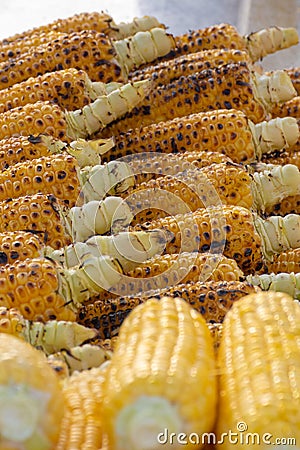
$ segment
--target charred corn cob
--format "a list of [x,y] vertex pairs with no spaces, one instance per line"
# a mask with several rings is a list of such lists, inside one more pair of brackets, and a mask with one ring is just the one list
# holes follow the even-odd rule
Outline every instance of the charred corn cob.
[[43,133],[68,142],[75,139],[91,137],[113,120],[123,115],[130,110],[142,100],[149,88],[149,83],[146,81],[138,85],[132,85],[128,83],[113,91],[106,95],[100,97],[96,100],[80,109],[73,111],[66,111],[57,104],[46,101],[38,101],[32,104],[28,102],[26,105],[18,107],[0,114],[0,135],[1,139],[13,136],[23,135],[27,136],[32,135],[38,135]]
[[292,83],[285,71],[278,71],[272,77],[253,75],[247,63],[241,62],[201,71],[192,75],[184,76],[167,85],[159,86],[148,94],[141,104],[125,115],[123,119],[115,122],[104,131],[102,136],[115,135],[121,131],[125,132],[132,128],[144,126],[199,112],[206,112],[212,110],[235,108],[244,112],[250,120],[256,123],[265,120],[274,103],[291,99],[296,93]]
[[111,359],[112,354],[112,350],[106,350],[104,346],[88,344],[84,344],[79,346],[74,347],[69,350],[62,350],[54,354],[48,355],[48,362],[55,361],[61,363],[65,363],[67,367],[67,373],[70,375],[76,371],[80,371],[87,370],[93,368],[100,367],[102,364]]
[[16,307],[26,320],[67,320],[74,321],[76,308],[82,302],[87,300],[90,296],[112,287],[120,278],[122,274],[122,269],[117,260],[105,255],[98,258],[86,256],[85,260],[80,265],[70,269],[63,269],[60,265],[48,258],[37,258],[18,261],[10,265],[0,266],[0,283],[1,287],[0,298],[0,305],[9,308]]
[[152,299],[134,309],[124,322],[121,328],[116,348],[107,370],[107,376],[104,382],[103,417],[104,427],[107,432],[109,447],[115,449],[122,447],[137,450],[146,442],[148,448],[160,448],[156,438],[165,428],[174,433],[208,432],[213,425],[216,413],[216,377],[213,344],[209,331],[202,317],[181,299],[166,297],[160,300]]
[[85,30],[68,34],[62,34],[48,43],[32,48],[13,59],[0,63],[0,89],[6,88],[29,78],[49,72],[73,67],[73,68],[85,70],[92,81],[100,81],[104,82],[119,81],[125,82],[129,71],[168,53],[174,46],[174,38],[163,29],[157,27],[147,31],[137,33],[133,36],[112,42],[105,34],[99,33],[94,30]]
[[254,124],[250,121],[242,111],[221,109],[212,111],[197,113],[187,116],[177,117],[168,121],[137,128],[124,132],[118,132],[114,135],[115,145],[102,156],[102,161],[105,162],[132,154],[147,152],[172,153],[181,153],[193,151],[216,151],[225,154],[235,162],[248,163],[257,159],[261,159],[263,154],[282,149],[287,149],[295,144],[299,136],[299,127],[294,118],[275,119]]
[[281,104],[275,104],[271,111],[272,117],[285,117],[290,116],[295,118],[300,119],[300,96],[295,96],[295,97]]
[[264,291],[269,291],[282,292],[287,294],[297,300],[300,300],[300,273],[288,272],[280,272],[275,274],[275,273],[255,275],[248,275],[247,280],[251,285],[257,286]]
[[265,220],[252,214],[249,210],[238,206],[223,206],[221,207],[211,207],[199,210],[192,213],[180,214],[155,220],[133,227],[134,230],[167,229],[175,235],[172,241],[166,244],[166,253],[173,253],[198,251],[203,252],[212,251],[222,253],[227,257],[234,259],[245,274],[261,271],[264,267],[264,259],[270,259],[274,254],[294,248],[299,248],[300,228],[300,216],[291,214],[284,217],[271,217]]
[[279,255],[274,255],[273,260],[267,262],[267,273],[273,273],[277,274],[281,272],[294,273],[300,273],[300,249],[294,249],[289,251],[280,253]]
[[220,48],[231,49],[237,49],[248,52],[253,61],[257,61],[270,54],[297,44],[299,41],[297,30],[294,28],[270,27],[242,36],[238,32],[236,28],[232,25],[223,23],[198,30],[193,30],[179,36],[175,37],[176,48],[166,56],[166,60],[172,58],[178,55],[192,53],[200,51]]
[[[274,167],[271,171],[256,172],[251,176],[243,166],[228,162],[227,163],[215,164],[199,169],[192,165],[183,172],[179,172],[175,175],[168,175],[140,183],[139,185],[120,194],[125,198],[135,218],[135,223],[139,223],[145,220],[155,219],[169,215],[194,211],[200,208],[224,204],[241,206],[258,211],[262,211],[281,200],[290,195],[300,194],[300,172],[296,166],[290,165]],[[146,157],[145,169],[141,172],[148,170]]]
[[130,223],[132,216],[120,197],[108,197],[102,201],[95,201],[68,209],[64,208],[63,204],[52,195],[36,194],[14,199],[10,199],[0,202],[0,232],[14,232],[22,230],[35,232],[43,235],[45,243],[54,249],[58,249],[71,243],[71,241],[83,241],[96,234],[103,234],[109,231],[115,222],[122,228]]
[[76,158],[78,163],[82,167],[93,165],[100,164],[101,160],[101,154],[109,149],[113,144],[113,139],[100,139],[89,141],[81,139],[74,141],[69,145],[64,142],[47,135],[39,135],[21,136],[11,137],[6,139],[0,140],[0,171],[6,169],[15,164],[26,161],[63,152],[70,154]]
[[206,322],[222,322],[225,315],[235,301],[249,293],[256,292],[258,288],[246,282],[232,281],[209,281],[205,282],[197,281],[193,282],[184,283],[160,289],[142,292],[135,296],[121,297],[96,300],[87,305],[81,305],[77,314],[77,321],[86,327],[96,328],[103,339],[112,337],[119,328],[129,313],[138,305],[145,302],[150,298],[160,299],[164,296],[174,297],[181,297],[195,309],[202,314]]
[[77,160],[72,156],[64,153],[55,155],[47,156],[32,160],[19,163],[5,170],[0,173],[0,202],[8,198],[15,198],[26,195],[32,195],[36,193],[53,194],[58,199],[64,202],[67,206],[72,207],[77,203],[88,202],[94,200],[100,200],[109,195],[119,194],[127,190],[134,185],[134,178],[130,167],[124,162],[113,161],[105,165],[98,165],[91,167],[86,167],[80,170]]
[[130,79],[134,81],[147,79],[151,79],[152,84],[156,86],[170,83],[182,76],[190,75],[203,70],[231,63],[243,61],[250,63],[251,61],[249,54],[245,51],[230,49],[215,49],[183,55],[168,61],[161,61],[155,64],[138,69],[130,74]]
[[85,30],[94,30],[101,33],[104,33],[112,37],[120,39],[134,34],[139,31],[145,31],[154,27],[164,27],[155,17],[151,16],[135,17],[132,22],[127,23],[123,22],[116,24],[111,16],[103,12],[83,12],[67,18],[55,20],[54,22],[34,28],[7,38],[0,42],[0,46],[19,45],[21,40],[28,40],[33,36],[40,35],[45,33],[54,32],[70,33]]
[[44,353],[48,354],[60,351],[61,349],[69,350],[75,346],[83,344],[87,340],[92,339],[97,335],[97,331],[90,328],[86,328],[76,322],[54,321],[50,321],[45,324],[38,322],[32,322],[25,319],[23,317],[18,310],[14,308],[8,309],[4,307],[0,307],[0,333],[5,333],[14,335],[28,342],[33,346],[44,351]]
[[36,233],[28,231],[8,231],[0,233],[0,264],[10,264],[18,260],[23,260],[29,258],[34,258],[38,257],[42,255],[45,244],[45,238],[44,233]]
[[94,368],[80,372],[76,372],[64,380],[63,389],[63,396],[65,404],[65,409],[61,425],[60,434],[56,448],[57,450],[92,449],[102,449],[103,419],[102,405],[104,393],[103,386],[107,373],[108,365],[104,364],[97,368]]
[[[255,433],[255,438],[251,443],[251,448],[257,449],[262,447],[256,438],[268,434],[270,443],[280,439],[293,437],[297,443],[300,438],[300,421],[298,410],[300,391],[300,371],[299,367],[300,343],[300,306],[287,294],[269,292],[252,294],[247,296],[234,304],[224,320],[222,337],[218,354],[218,365],[220,372],[219,411],[217,425],[218,435],[229,430],[235,430],[239,422],[247,424],[247,433]],[[225,439],[220,446],[226,449],[231,449],[232,445]],[[249,442],[239,442],[239,449],[247,449]]]
[[2,448],[10,449],[17,448],[21,449],[37,448],[42,449],[53,448],[57,445],[65,405],[59,380],[57,376],[48,365],[46,358],[43,354],[29,344],[14,336],[1,333],[0,338],[1,371],[0,382],[1,387],[0,428],[0,444]]
[[138,295],[139,293],[157,289],[167,288],[182,283],[211,280],[216,281],[238,281],[245,276],[235,261],[220,254],[189,252],[183,252],[179,254],[167,254],[159,256],[155,256],[129,271],[124,277],[124,274],[118,283],[117,283],[108,290],[90,298],[86,303],[93,303],[97,300],[102,300],[117,296],[123,296]]
[[68,110],[74,110],[82,108],[97,98],[108,94],[113,90],[123,87],[121,83],[112,83],[92,82],[84,71],[73,68],[60,70],[29,78],[23,82],[17,83],[10,87],[0,91],[0,114],[13,108],[40,101],[50,100],[55,103]]

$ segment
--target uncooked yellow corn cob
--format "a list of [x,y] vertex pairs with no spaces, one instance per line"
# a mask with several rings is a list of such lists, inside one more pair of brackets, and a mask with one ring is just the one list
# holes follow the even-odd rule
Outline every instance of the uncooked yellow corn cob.
[[52,195],[47,195],[39,193],[13,199],[8,199],[0,203],[0,232],[27,230],[42,234],[45,243],[54,249],[58,249],[67,245],[74,241],[83,241],[96,234],[103,234],[108,232],[111,228],[114,221],[122,228],[128,225],[132,219],[132,216],[124,204],[121,198],[112,196],[100,201],[95,201],[89,202],[81,206],[76,206],[70,209],[66,209],[63,204]]
[[68,351],[74,347],[83,344],[84,342],[97,336],[97,331],[91,328],[87,328],[75,322],[57,321],[49,321],[45,324],[38,322],[32,322],[25,319],[16,308],[7,309],[6,307],[0,307],[0,333],[5,333],[14,335],[26,341],[36,348],[41,349],[47,354],[57,352],[63,349]]
[[47,362],[45,355],[17,337],[6,334],[0,334],[0,363],[2,368],[0,378],[1,391],[0,410],[0,446],[4,449],[31,449],[35,448],[44,449],[55,448],[59,437],[60,429],[65,407],[65,401],[63,397],[59,379]]
[[34,76],[72,67],[85,70],[92,81],[101,81],[106,83],[113,81],[125,81],[129,71],[168,53],[174,46],[174,38],[162,28],[155,27],[148,31],[138,32],[133,36],[112,42],[107,36],[94,30],[85,30],[68,34],[61,34],[48,43],[30,49],[12,60],[0,63],[0,89],[6,88]]
[[[158,437],[166,429],[171,433],[202,433],[211,431],[216,415],[216,399],[217,395],[215,362],[212,338],[203,318],[182,299],[165,297],[159,301],[153,298],[134,309],[122,325],[115,350],[107,370],[107,375],[104,382],[103,415],[104,428],[107,432],[109,448],[116,449],[127,443],[127,449],[139,450],[146,441],[149,448],[159,448]],[[192,448],[191,444],[186,448]]]
[[133,227],[134,230],[166,229],[174,233],[174,238],[166,244],[166,253],[193,252],[198,251],[203,252],[212,251],[222,253],[227,257],[234,259],[245,274],[261,271],[264,267],[264,258],[269,259],[275,254],[294,248],[300,248],[300,216],[292,214],[282,217],[270,217],[265,220],[257,216],[253,216],[251,212],[245,208],[238,206],[217,206],[199,210],[192,213],[180,214],[155,220]]
[[54,362],[65,363],[67,367],[68,375],[70,375],[76,371],[80,371],[87,370],[93,368],[99,367],[107,361],[111,359],[112,351],[108,350],[104,347],[100,345],[86,344],[74,347],[68,350],[62,350],[56,353],[52,354],[48,356],[48,362],[53,361],[52,369]]
[[295,144],[299,136],[299,126],[294,118],[275,119],[253,124],[242,111],[232,109],[228,110],[221,109],[212,111],[197,113],[172,119],[164,122],[152,124],[141,128],[137,128],[124,132],[118,132],[114,133],[115,146],[102,155],[102,161],[105,162],[132,154],[147,152],[172,153],[182,153],[194,151],[216,151],[225,154],[235,162],[248,163],[257,159],[261,159],[262,155],[276,150],[287,149]]
[[29,231],[8,231],[0,233],[0,264],[10,264],[18,260],[23,260],[27,258],[35,258],[41,256],[45,245],[44,240],[45,240],[44,233],[36,233]]
[[300,249],[295,249],[283,252],[278,255],[274,255],[273,260],[267,262],[266,264],[268,273],[273,273],[277,274],[281,272],[292,273],[290,272],[296,273],[300,273]]
[[101,154],[113,146],[113,139],[101,139],[86,141],[82,139],[73,142],[69,145],[64,142],[47,135],[41,135],[20,136],[16,136],[0,140],[0,171],[6,169],[15,164],[26,161],[63,152],[70,154],[76,158],[78,163],[82,167],[93,165],[100,164],[101,160]]
[[297,30],[294,28],[270,27],[253,32],[244,36],[240,35],[235,27],[229,24],[224,23],[197,30],[193,30],[179,36],[175,36],[176,48],[165,59],[183,54],[191,53],[199,51],[220,48],[238,49],[248,52],[253,61],[257,61],[270,54],[297,44],[299,41]]
[[38,135],[43,133],[68,142],[80,138],[86,138],[93,135],[104,128],[109,123],[113,120],[121,116],[138,104],[139,104],[149,90],[149,84],[146,80],[138,85],[124,84],[119,88],[103,96],[98,97],[95,101],[83,107],[74,111],[68,111],[56,104],[48,101],[39,101],[14,108],[1,114],[0,115],[0,138],[2,139],[13,136],[23,135],[27,136],[32,135]]
[[[300,393],[300,370],[299,366],[300,344],[300,306],[289,295],[271,292],[262,292],[249,295],[235,303],[225,318],[218,356],[218,365],[220,373],[219,410],[217,425],[218,436],[229,430],[239,431],[239,423],[245,424],[247,428],[243,437],[250,436],[255,439],[251,441],[251,449],[263,448],[256,438],[268,435],[267,442],[274,443],[276,439],[284,439],[293,438],[295,443],[300,441],[300,419],[298,409]],[[219,447],[227,450],[232,449],[232,444],[225,439]],[[249,444],[244,441],[238,444],[239,449],[247,449]]]
[[35,258],[18,261],[10,265],[0,266],[0,283],[1,287],[0,298],[0,305],[9,308],[16,307],[26,320],[66,320],[74,321],[77,306],[91,296],[110,288],[119,281],[123,270],[116,259],[105,255],[98,258],[87,256],[80,266],[68,269],[63,268],[57,263],[48,258]]
[[[240,206],[258,211],[263,211],[268,207],[275,204],[290,195],[300,194],[300,173],[298,167],[290,165],[277,166],[270,170],[249,174],[243,166],[233,163],[228,163],[215,164],[199,169],[192,165],[182,172],[172,175],[162,176],[140,184],[120,194],[125,200],[135,218],[133,223],[140,223],[146,219],[147,221],[168,215],[195,211],[200,208],[223,204]],[[147,158],[144,167],[148,170]]]
[[138,69],[130,74],[130,78],[132,81],[136,81],[150,78],[152,83],[156,86],[170,83],[182,76],[190,75],[203,70],[231,63],[243,61],[250,63],[251,61],[249,54],[245,51],[230,49],[215,49],[192,53],[180,56],[171,60],[163,61]]
[[251,275],[251,274],[247,276],[247,281],[254,286],[258,286],[261,290],[265,291],[269,291],[282,292],[288,294],[296,300],[300,301],[300,273],[288,272],[281,272],[277,273],[266,273],[258,275]]
[[122,87],[122,83],[112,83],[92,82],[89,78],[85,71],[72,68],[60,70],[29,78],[23,82],[17,83],[10,87],[0,91],[0,113],[2,113],[16,107],[23,106],[28,103],[34,103],[38,101],[45,101],[49,100],[68,110],[74,110],[82,108],[96,99],[101,96],[107,95],[111,91]]
[[95,300],[89,304],[80,306],[77,315],[77,322],[87,327],[96,328],[99,332],[100,337],[104,339],[112,337],[116,333],[126,317],[135,307],[151,298],[161,299],[163,296],[176,297],[181,297],[195,309],[202,314],[206,322],[222,322],[225,315],[235,301],[249,293],[257,292],[258,288],[247,282],[233,281],[208,281],[206,282],[196,281],[165,287],[167,288],[142,292],[135,296],[111,298]]
[[155,17],[151,16],[135,17],[132,22],[127,23],[123,22],[116,24],[111,16],[103,12],[83,12],[64,19],[58,19],[48,24],[40,26],[6,38],[0,42],[0,45],[7,46],[14,43],[19,44],[22,39],[26,40],[31,38],[33,36],[40,35],[44,33],[54,32],[71,33],[76,31],[78,32],[84,30],[94,30],[101,33],[104,33],[112,37],[119,39],[134,34],[139,31],[145,31],[154,27],[164,27]]
[[244,274],[235,261],[220,254],[214,254],[206,252],[199,253],[195,252],[183,252],[179,254],[166,254],[153,257],[134,268],[121,277],[119,281],[106,292],[101,292],[97,295],[90,298],[84,303],[93,303],[97,300],[102,300],[117,296],[129,296],[156,289],[162,289],[182,283],[211,280],[216,281],[238,281],[243,278]]
[[288,100],[295,96],[296,92],[288,75],[283,71],[277,71],[271,78],[263,75],[254,74],[247,63],[241,62],[226,65],[211,69],[204,70],[195,74],[182,77],[169,84],[158,87],[147,95],[141,104],[125,115],[123,119],[117,121],[106,129],[100,136],[114,135],[121,131],[125,132],[132,128],[144,126],[199,112],[221,109],[230,109],[234,108],[243,111],[252,122],[257,123],[266,119],[273,104]]
[[65,409],[61,424],[60,435],[55,450],[94,449],[102,449],[103,426],[102,422],[103,418],[102,406],[104,393],[103,385],[106,377],[108,368],[107,364],[103,364],[99,367],[80,372],[76,372],[64,380],[62,392],[65,405]]
[[281,104],[275,104],[271,111],[272,117],[285,117],[290,116],[295,118],[300,119],[300,96],[295,96],[295,97]]
[[15,198],[26,195],[32,195],[36,193],[52,194],[58,199],[62,201],[69,207],[73,207],[77,203],[88,202],[94,200],[100,200],[109,195],[119,194],[127,190],[134,185],[134,178],[130,167],[124,162],[113,161],[105,165],[98,165],[91,167],[87,167],[80,169],[76,159],[70,155],[64,153],[60,154],[47,156],[19,163],[5,170],[0,173],[0,202],[8,198]]

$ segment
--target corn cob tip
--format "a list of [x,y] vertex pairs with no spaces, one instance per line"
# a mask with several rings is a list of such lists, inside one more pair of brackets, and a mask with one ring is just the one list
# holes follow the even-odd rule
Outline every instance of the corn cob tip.
[[300,130],[297,119],[293,117],[287,117],[281,118],[277,117],[268,121],[264,121],[254,125],[251,121],[247,122],[252,133],[256,155],[259,161],[261,159],[263,154],[271,153],[276,150],[286,150],[292,147],[297,142],[300,137]]
[[256,86],[259,99],[261,100],[267,110],[270,110],[274,104],[283,103],[290,100],[294,97],[297,96],[297,92],[294,86],[290,77],[286,71],[282,70],[277,70],[268,75],[261,75],[254,73],[253,80]]
[[289,27],[285,28],[281,27],[276,27],[274,26],[257,31],[246,35],[244,38],[245,43],[252,60],[255,61],[262,59],[266,55],[270,54],[282,49],[288,48],[299,43],[299,36],[297,30],[293,27]]
[[79,139],[75,141],[72,141],[66,151],[71,155],[75,157],[79,165],[79,167],[92,166],[101,164],[101,156],[113,148],[114,144],[114,138],[107,139],[101,139],[89,140]]

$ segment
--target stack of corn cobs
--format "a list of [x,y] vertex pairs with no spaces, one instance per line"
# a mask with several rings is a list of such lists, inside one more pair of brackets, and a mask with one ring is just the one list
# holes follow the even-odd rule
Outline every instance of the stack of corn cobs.
[[135,18],[132,23],[117,23],[105,13],[83,13],[0,41],[0,449],[145,450],[165,448],[233,448],[300,447],[300,214],[300,68],[264,72],[259,61],[268,54],[299,44],[296,29],[273,27],[241,36],[232,25],[221,24],[173,37],[155,17]]

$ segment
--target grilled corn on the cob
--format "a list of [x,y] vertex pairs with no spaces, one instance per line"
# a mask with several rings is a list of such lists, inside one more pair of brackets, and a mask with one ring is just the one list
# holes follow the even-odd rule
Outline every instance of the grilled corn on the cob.
[[299,126],[294,118],[275,119],[256,124],[252,123],[242,111],[221,109],[179,117],[163,122],[114,134],[115,146],[102,155],[102,161],[105,162],[132,154],[153,152],[164,153],[182,153],[194,151],[216,151],[225,154],[235,162],[249,163],[257,159],[261,159],[264,154],[277,150],[288,149],[294,145],[299,138]]
[[130,70],[166,54],[174,47],[173,37],[162,28],[155,27],[148,31],[138,32],[133,36],[112,42],[105,34],[92,30],[85,30],[68,34],[60,34],[50,42],[31,48],[14,59],[0,64],[0,89],[6,88],[34,76],[63,69],[72,68],[85,70],[92,81],[110,82],[115,81],[125,81]]

